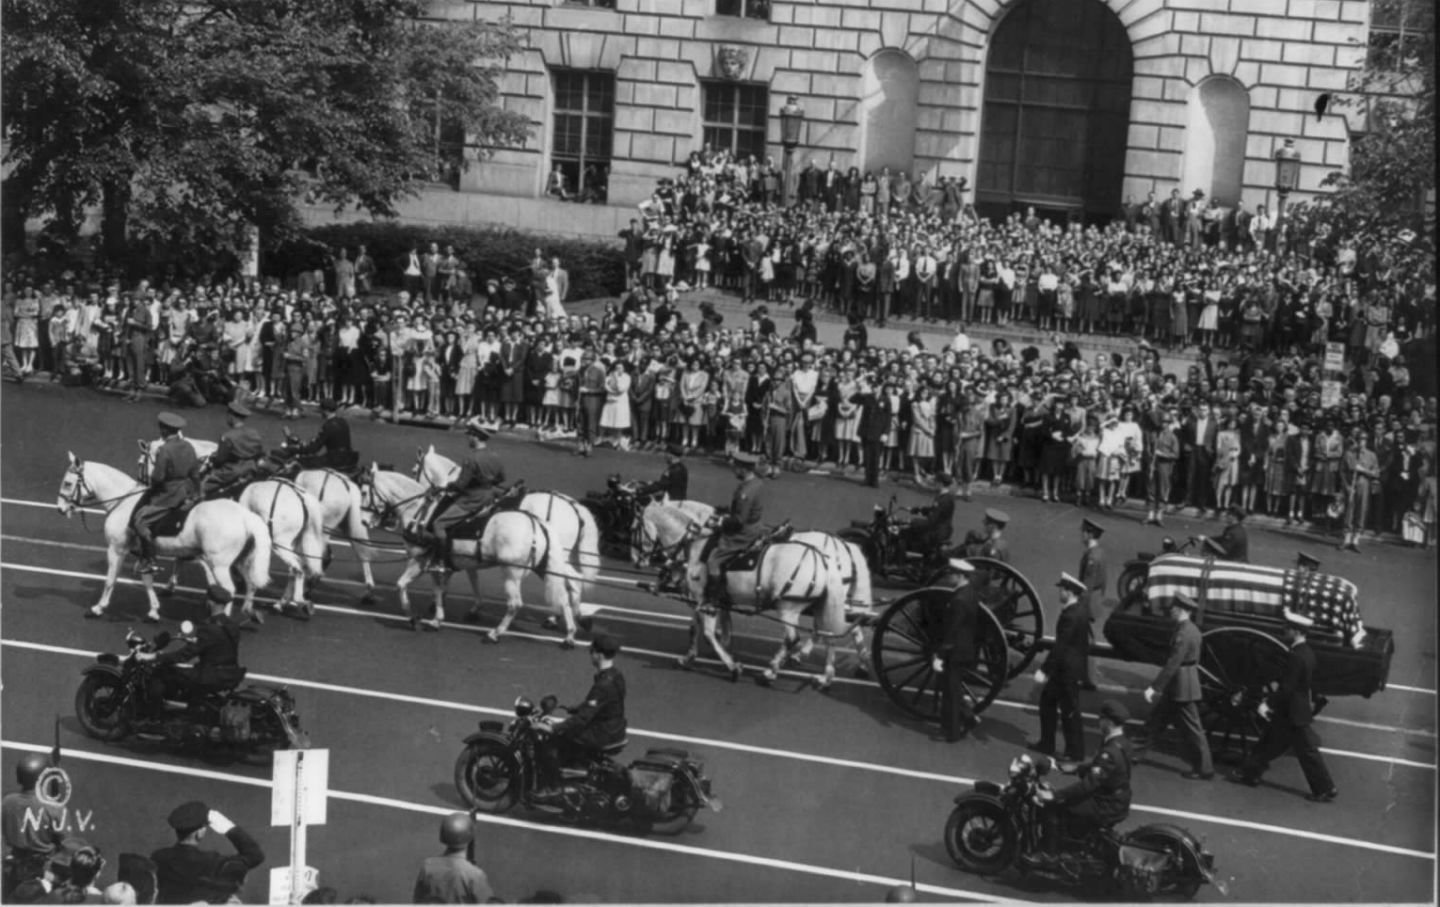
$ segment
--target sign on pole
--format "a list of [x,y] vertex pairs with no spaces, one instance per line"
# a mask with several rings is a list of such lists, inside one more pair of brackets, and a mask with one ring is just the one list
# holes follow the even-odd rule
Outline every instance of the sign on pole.
[[313,887],[318,873],[306,865],[307,825],[324,825],[327,817],[329,749],[279,750],[274,754],[272,792],[272,826],[289,825],[291,830],[289,866],[272,869],[270,904],[298,903]]
[[1326,351],[1324,359],[1324,372],[1344,372],[1344,344],[1336,342],[1328,342],[1326,346]]
[[1340,381],[1330,380],[1321,381],[1321,409],[1327,409],[1339,405],[1341,401],[1341,393],[1342,389]]

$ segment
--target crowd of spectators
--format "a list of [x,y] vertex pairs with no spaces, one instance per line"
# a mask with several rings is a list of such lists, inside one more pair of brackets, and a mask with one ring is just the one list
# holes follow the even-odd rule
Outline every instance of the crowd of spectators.
[[[622,449],[656,449],[672,443],[700,453],[760,452],[784,467],[864,471],[868,483],[901,476],[925,486],[939,473],[957,473],[966,495],[977,481],[1017,484],[1046,498],[1107,509],[1129,498],[1148,500],[1153,514],[1184,505],[1210,511],[1227,505],[1340,530],[1391,532],[1435,526],[1434,264],[1411,254],[1408,236],[1336,237],[1298,249],[1252,225],[1237,235],[1214,217],[1197,232],[1152,224],[1152,206],[1106,227],[1059,226],[1017,216],[999,225],[974,217],[953,181],[934,191],[896,176],[886,197],[866,178],[806,168],[793,207],[777,205],[775,172],[698,152],[675,178],[666,178],[623,235],[632,288],[597,316],[564,314],[564,268],[537,249],[529,277],[493,276],[479,290],[438,277],[453,250],[411,253],[432,260],[403,293],[367,294],[347,251],[337,251],[334,270],[282,287],[279,281],[143,281],[127,290],[101,273],[68,273],[48,281],[20,266],[8,271],[3,303],[20,370],[39,368],[68,381],[169,385],[180,403],[249,399],[298,417],[302,403],[332,396],[344,406],[535,429],[542,437],[578,435],[580,454],[603,442]],[[916,331],[905,349],[871,346],[866,323],[898,311],[963,320],[950,342],[931,350]],[[707,303],[682,307],[680,291],[705,284],[712,279],[758,301],[746,324],[729,324]],[[1019,321],[1053,330],[1046,348],[969,340],[966,324]],[[1129,337],[1128,355],[1081,356],[1085,329],[1112,330]],[[813,313],[829,305],[849,315],[842,345],[820,345]],[[1203,355],[1183,373],[1166,373],[1160,348],[1196,341]],[[767,307],[796,303],[793,329],[778,333]]]

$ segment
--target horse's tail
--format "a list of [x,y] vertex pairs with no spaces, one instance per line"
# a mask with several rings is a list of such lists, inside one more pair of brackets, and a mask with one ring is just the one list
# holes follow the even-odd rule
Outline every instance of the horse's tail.
[[575,552],[576,565],[580,568],[583,581],[592,583],[597,579],[600,565],[600,534],[597,522],[588,508],[577,503],[575,509],[580,523]]
[[244,571],[247,584],[254,590],[262,589],[269,583],[270,577],[272,546],[271,535],[264,519],[258,515],[248,510],[242,511],[247,537],[246,548],[241,552],[240,562]]
[[301,558],[303,571],[307,578],[316,579],[323,576],[328,544],[324,528],[324,510],[317,498],[306,492],[296,489],[301,501],[304,517],[304,523],[297,539],[297,552]]

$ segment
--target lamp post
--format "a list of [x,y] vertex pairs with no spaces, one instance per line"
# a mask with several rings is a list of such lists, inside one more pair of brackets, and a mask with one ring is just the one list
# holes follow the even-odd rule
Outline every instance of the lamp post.
[[1293,139],[1285,138],[1283,145],[1274,152],[1275,166],[1275,187],[1278,197],[1276,220],[1277,229],[1283,217],[1287,196],[1298,187],[1301,159],[1299,151],[1295,148]]
[[790,95],[780,111],[783,154],[782,167],[782,206],[786,207],[790,205],[792,194],[792,170],[794,150],[799,143],[801,131],[804,120],[804,110],[798,105],[796,96]]

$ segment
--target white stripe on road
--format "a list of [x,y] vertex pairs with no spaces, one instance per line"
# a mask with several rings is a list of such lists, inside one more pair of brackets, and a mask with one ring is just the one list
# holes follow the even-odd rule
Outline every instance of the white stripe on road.
[[[1315,721],[1391,733],[1436,738],[1437,732],[1425,729],[1389,726],[1318,715]],[[683,623],[689,622],[685,616],[598,604],[584,603],[582,612],[628,615],[632,614],[676,620]],[[88,580],[102,579],[104,575],[3,562],[0,567],[26,572]],[[332,605],[315,604],[316,610],[349,616],[400,621],[409,619],[400,614],[390,614]],[[1392,757],[1321,748],[1324,753],[1423,768],[1435,766]],[[24,537],[0,535],[0,541],[11,540],[28,544],[90,551],[105,550],[76,543],[31,540]],[[992,705],[1029,712],[1038,712],[1036,704],[996,698]],[[880,689],[875,681],[836,676],[835,682],[874,689]],[[667,629],[671,627],[651,621],[622,616],[617,619],[625,623]],[[534,635],[512,630],[506,635],[543,642],[557,642],[553,637]],[[814,679],[817,675],[804,671],[782,670],[781,675],[803,680]],[[484,632],[483,628],[446,621],[444,627],[469,632]],[[663,658],[673,657],[673,653],[630,647],[631,651]],[[365,587],[361,581],[327,577],[327,583]],[[736,638],[775,642],[774,637],[735,634]],[[1100,690],[1121,693],[1130,692],[1126,688],[1114,685],[1100,685]],[[120,584],[143,587],[141,580],[118,578]],[[203,594],[205,590],[181,585],[176,589]],[[273,597],[257,595],[255,600],[267,603],[277,602]],[[1082,713],[1082,717],[1098,722],[1098,714]],[[706,664],[718,664],[717,659],[698,659]],[[550,611],[534,605],[526,609]],[[837,646],[837,651],[854,651]]]
[[[659,851],[882,886],[910,885],[908,880],[790,861],[607,833],[600,831],[527,821],[474,811],[474,818],[481,823]],[[152,763],[130,758],[66,748],[62,754],[67,758],[262,788],[273,786],[268,780],[162,763]],[[436,816],[445,816],[457,811],[456,807],[422,804],[368,794],[330,789],[327,796],[331,799]],[[919,891],[954,899],[978,900],[989,903],[1014,902],[1012,897],[918,883],[914,887]],[[0,740],[5,748],[28,752],[49,753],[51,746]]]
[[[745,744],[729,741],[650,731],[633,727],[628,730],[631,735],[764,756],[965,786],[973,785],[975,779]],[[1131,809],[1292,837],[1297,837],[1404,856],[1433,859],[1435,854],[1362,840],[1343,838],[1310,831],[1165,808],[1132,804]],[[354,687],[322,683],[298,678],[252,673],[247,675],[250,679],[367,698],[372,698],[455,711],[507,717],[513,715],[513,709],[500,709]],[[70,656],[93,657],[97,654],[83,650],[5,639],[0,644],[10,647]],[[1432,770],[1434,766],[1420,766]]]

